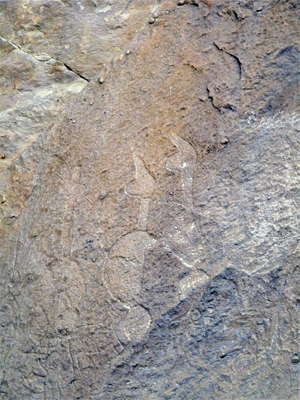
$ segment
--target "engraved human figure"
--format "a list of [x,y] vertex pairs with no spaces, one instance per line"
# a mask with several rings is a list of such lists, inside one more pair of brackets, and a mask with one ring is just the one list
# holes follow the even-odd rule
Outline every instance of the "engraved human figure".
[[146,230],[147,218],[148,218],[149,206],[151,198],[155,185],[154,179],[147,170],[145,166],[143,161],[138,156],[134,155],[133,157],[135,166],[135,177],[134,181],[129,184],[126,188],[126,193],[130,196],[138,197],[140,200],[140,209],[139,214],[138,229],[142,230]]
[[183,266],[191,270],[190,274],[181,280],[179,284],[180,296],[184,298],[188,291],[197,285],[205,283],[209,277],[205,270],[196,264],[199,258],[199,254],[202,250],[201,244],[194,242],[198,235],[197,229],[193,219],[193,177],[194,169],[197,157],[194,149],[187,141],[172,133],[170,137],[171,142],[176,146],[177,152],[166,160],[166,169],[177,175],[180,174],[181,183],[182,187],[184,204],[184,215],[175,219],[171,229],[164,239],[165,247],[172,251],[173,255],[175,255]]
[[137,197],[140,201],[138,221],[136,230],[130,232],[118,239],[111,249],[109,255],[103,274],[103,281],[110,295],[113,304],[126,312],[126,317],[116,325],[115,329],[118,337],[123,342],[140,340],[149,328],[151,320],[149,313],[141,306],[137,302],[137,298],[141,290],[141,279],[144,262],[144,253],[153,246],[156,241],[146,231],[148,211],[152,193],[154,189],[155,183],[154,179],[147,170],[143,162],[138,156],[134,155],[133,157],[135,168],[135,179],[125,188],[125,192],[128,196]]

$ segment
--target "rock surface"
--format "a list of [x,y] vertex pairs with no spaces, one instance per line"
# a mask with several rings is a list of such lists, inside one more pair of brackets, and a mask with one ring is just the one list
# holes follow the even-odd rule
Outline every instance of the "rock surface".
[[300,125],[298,91],[299,73],[299,2],[275,0],[116,1],[82,0],[0,0],[0,55],[1,87],[0,106],[0,400],[150,400],[171,399],[206,400],[296,400],[298,396],[297,376],[300,360],[297,333],[299,297],[299,140]]

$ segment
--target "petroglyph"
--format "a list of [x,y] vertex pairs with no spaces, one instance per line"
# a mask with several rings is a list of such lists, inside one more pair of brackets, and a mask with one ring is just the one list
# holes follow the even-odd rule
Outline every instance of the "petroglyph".
[[65,202],[63,223],[62,236],[62,244],[64,248],[64,256],[71,256],[73,248],[73,238],[74,216],[74,210],[78,204],[78,200],[80,197],[80,167],[73,168],[75,169],[68,168],[69,175],[69,179],[64,179],[64,190]]
[[[297,396],[296,370],[299,363],[295,317],[297,305],[296,279],[298,262],[296,258],[298,176],[296,170],[298,132],[294,130],[297,93],[296,1],[234,2],[218,1],[208,7],[197,0],[178,8],[175,2],[144,2],[97,0],[55,1],[0,1],[2,34],[23,51],[3,43],[1,57],[2,87],[0,122],[1,216],[0,251],[1,295],[0,398],[46,400],[88,399],[95,400],[136,399],[140,400],[218,398],[292,399]],[[281,109],[284,115],[277,120],[276,113]]]
[[197,242],[198,233],[197,228],[193,220],[193,177],[196,160],[196,153],[194,149],[188,142],[173,133],[170,138],[171,142],[176,146],[177,152],[166,160],[166,169],[172,172],[176,175],[180,175],[184,204],[184,214],[175,219],[173,224],[164,240],[165,247],[172,252],[182,265],[192,271],[187,277],[180,281],[179,288],[180,294],[182,298],[189,292],[189,288],[194,287],[199,284],[203,283],[207,280],[207,276],[203,272],[199,272],[195,269],[200,267],[198,264],[199,254],[202,249],[201,243]]
[[150,326],[150,318],[148,312],[136,304],[136,300],[141,290],[141,279],[143,268],[145,251],[150,249],[157,242],[146,231],[149,205],[155,185],[154,179],[147,170],[143,162],[138,156],[134,155],[133,157],[135,168],[135,178],[125,189],[125,193],[130,196],[139,198],[140,202],[139,217],[136,231],[128,233],[119,239],[112,247],[109,253],[108,259],[103,272],[103,281],[107,289],[114,304],[121,309],[128,310],[125,318],[120,325],[115,327],[118,337],[122,341],[127,340],[134,341],[143,336]]
[[120,238],[117,242],[112,248],[110,252],[110,257],[120,257],[135,261],[142,263],[144,262],[144,252],[155,244],[156,240],[151,237],[147,232],[141,231],[134,231]]
[[169,157],[166,163],[166,168],[172,172],[181,174],[182,186],[186,207],[191,213],[193,209],[192,193],[193,181],[193,174],[194,168],[196,161],[196,153],[192,146],[186,141],[173,133],[172,133],[170,137],[171,142],[175,145],[178,151],[175,155]]
[[[59,284],[60,288],[60,292],[53,300],[53,304],[49,312],[51,315],[51,320],[56,321],[56,328],[65,327],[63,328],[72,329],[78,322],[78,315],[75,310],[80,308],[80,304],[85,293],[85,283],[78,263],[65,258],[51,270],[46,270],[41,280],[41,285],[45,292],[49,291],[49,286],[55,293],[55,289]],[[44,311],[42,303],[40,308]],[[49,319],[47,314],[45,319]]]
[[120,303],[119,306],[126,309],[130,309],[141,290],[141,277],[144,261],[144,255],[145,251],[153,246],[156,241],[149,236],[146,232],[135,231],[123,237],[115,244],[111,250],[109,258],[104,268],[103,279],[106,285],[109,289],[110,294],[115,301],[115,302]]
[[[135,231],[121,238],[111,249],[109,258],[105,266],[102,279],[109,293],[114,305],[118,307],[120,310],[127,311],[127,314],[121,325],[114,327],[120,340],[124,341],[124,334],[127,340],[132,340],[137,337],[135,330],[139,329],[139,335],[143,335],[147,330],[149,326],[149,316],[145,316],[145,310],[138,308],[136,301],[141,289],[141,283],[144,261],[144,255],[146,250],[151,248],[155,244],[156,240],[150,237],[150,235],[142,231]],[[136,319],[141,318],[140,328],[136,328]]]
[[135,180],[128,185],[125,190],[128,195],[138,197],[140,200],[140,206],[138,227],[137,228],[141,230],[146,230],[147,221],[151,196],[153,192],[155,185],[154,179],[147,170],[145,166],[143,161],[139,157],[134,154],[133,158],[135,166]]
[[193,270],[192,272],[182,279],[181,280],[179,284],[180,292],[180,298],[183,299],[187,297],[190,293],[194,289],[201,285],[203,285],[207,282],[209,281],[210,277],[205,273],[206,272]]
[[138,305],[136,305],[130,309],[126,317],[126,319],[121,322],[117,331],[119,339],[124,343],[130,341],[134,343],[138,343],[144,336],[149,328],[151,323],[151,318],[148,311]]
[[199,255],[204,249],[202,245],[198,240],[199,234],[198,230],[194,222],[190,222],[191,215],[186,214],[184,219],[175,220],[171,227],[170,225],[169,234],[164,238],[165,247],[170,250],[181,263],[187,268],[192,269],[196,267],[198,263]]

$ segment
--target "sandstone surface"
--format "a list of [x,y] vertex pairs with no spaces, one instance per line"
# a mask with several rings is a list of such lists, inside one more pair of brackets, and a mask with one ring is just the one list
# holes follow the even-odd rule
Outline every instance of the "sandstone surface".
[[0,393],[0,400],[217,400],[298,400],[300,355],[298,342],[299,302],[299,57],[299,1],[295,0],[125,0],[0,0]]

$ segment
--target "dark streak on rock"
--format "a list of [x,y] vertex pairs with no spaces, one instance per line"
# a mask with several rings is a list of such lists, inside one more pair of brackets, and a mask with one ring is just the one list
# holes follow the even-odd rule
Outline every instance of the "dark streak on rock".
[[239,79],[241,79],[242,75],[242,64],[238,56],[235,55],[220,47],[214,42],[213,43],[213,44],[217,50],[225,53],[233,58],[236,62],[238,67],[238,71]]
[[68,64],[64,63],[63,64],[67,69],[75,74],[82,79],[83,79],[88,82],[90,82],[90,79],[87,78],[81,74],[77,71],[71,68]]
[[214,104],[214,100],[213,97],[210,92],[209,88],[207,87],[206,89],[208,97],[209,100],[214,109],[215,109],[219,112],[221,112],[221,109]]

